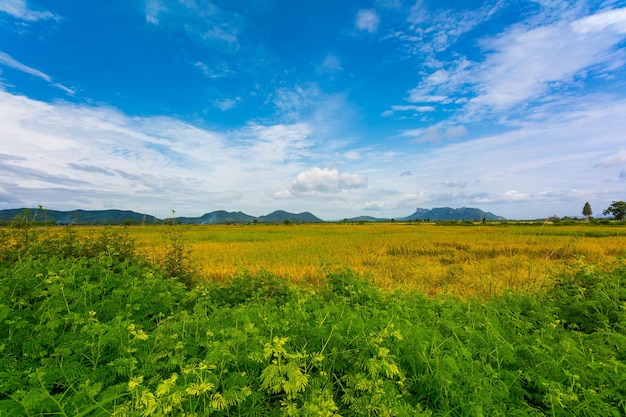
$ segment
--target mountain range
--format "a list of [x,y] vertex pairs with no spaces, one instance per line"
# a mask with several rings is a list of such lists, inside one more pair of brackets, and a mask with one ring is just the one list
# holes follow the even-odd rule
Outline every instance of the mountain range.
[[[187,224],[235,224],[258,223],[319,223],[324,221],[309,212],[291,213],[281,210],[257,217],[240,212],[229,212],[222,210],[214,211],[198,217],[180,217],[161,219],[148,215],[126,210],[82,210],[62,211],[32,208],[34,209],[8,209],[0,210],[0,222],[28,221],[43,222],[58,224],[149,224],[168,222]],[[419,208],[409,216],[393,219],[364,216],[343,219],[344,222],[380,222],[393,220],[398,221],[460,221],[464,220],[479,221],[483,219],[490,221],[497,221],[506,220],[505,218],[476,208],[454,208],[445,207],[429,209]]]

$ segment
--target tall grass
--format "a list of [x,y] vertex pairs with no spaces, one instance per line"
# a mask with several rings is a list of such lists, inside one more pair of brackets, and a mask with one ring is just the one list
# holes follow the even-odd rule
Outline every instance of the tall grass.
[[[552,275],[565,271],[578,254],[599,265],[610,265],[625,252],[626,229],[586,225],[561,227],[549,225],[511,226],[476,225],[467,227],[389,223],[383,224],[257,225],[175,226],[182,232],[189,250],[189,259],[195,262],[204,280],[225,282],[235,275],[246,272],[252,274],[264,271],[298,282],[305,280],[312,285],[321,285],[329,272],[346,267],[386,289],[416,290],[432,294],[455,294],[459,296],[491,296],[508,290],[537,291],[549,286]],[[162,227],[131,227],[130,233],[148,254],[163,253]]]

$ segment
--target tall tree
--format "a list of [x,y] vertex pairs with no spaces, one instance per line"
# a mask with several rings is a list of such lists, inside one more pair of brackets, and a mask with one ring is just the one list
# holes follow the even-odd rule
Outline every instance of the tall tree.
[[626,214],[626,202],[622,201],[613,201],[611,205],[605,210],[603,212],[604,216],[609,214],[613,215],[615,219],[621,221],[624,217]]
[[583,208],[582,213],[586,218],[587,221],[589,221],[589,218],[593,213],[590,205],[589,202],[586,202]]

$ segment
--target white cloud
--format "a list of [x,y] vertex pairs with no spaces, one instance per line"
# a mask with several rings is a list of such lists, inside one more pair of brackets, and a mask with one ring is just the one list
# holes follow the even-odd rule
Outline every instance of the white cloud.
[[272,98],[273,103],[280,113],[278,114],[288,120],[296,120],[300,118],[304,112],[311,109],[322,97],[322,92],[316,84],[309,84],[304,86],[299,85],[292,88],[280,88],[276,90]]
[[608,30],[618,34],[622,34],[626,33],[626,8],[620,8],[622,9],[607,10],[578,20],[572,23],[572,28],[575,33],[582,33],[601,32]]
[[233,99],[228,98],[221,100],[216,100],[213,102],[214,106],[218,108],[223,111],[227,111],[232,109],[238,105],[241,100],[240,96],[235,98]]
[[51,85],[62,90],[71,95],[75,93],[72,89],[66,87],[59,83],[53,81],[52,77],[45,73],[34,68],[28,66],[18,61],[9,55],[1,51],[0,52],[0,64],[4,65],[23,72],[42,79],[47,82]]
[[375,11],[366,9],[362,9],[357,12],[356,21],[356,26],[358,29],[373,33],[377,31],[380,20],[379,16]]
[[[452,45],[462,36],[487,21],[504,6],[504,1],[485,1],[480,8],[471,7],[467,10],[460,10],[463,6],[462,1],[455,5],[456,9],[453,13],[449,10],[429,10],[423,0],[417,0],[411,9],[407,20],[411,24],[409,32],[416,36],[417,43],[408,48],[415,53],[430,55],[434,53],[444,51]],[[412,39],[405,36],[404,39]]]
[[[209,209],[264,210],[269,206],[273,208],[271,197],[300,167],[299,160],[307,155],[309,144],[306,139],[312,130],[306,124],[250,125],[241,129],[220,133],[208,131],[168,117],[129,117],[112,108],[79,106],[61,102],[49,104],[0,91],[0,137],[11,137],[11,141],[4,143],[0,157],[0,186],[14,197],[10,206],[34,206],[41,204],[57,209],[98,209],[106,205],[152,213],[158,209],[163,217],[172,206],[181,213],[200,214]],[[225,195],[233,199],[245,196],[246,204],[233,200],[225,200]]]
[[427,106],[405,105],[392,105],[390,110],[383,112],[382,115],[386,117],[390,116],[397,112],[403,112],[410,111],[416,113],[422,113],[431,112],[435,110],[435,106]]
[[318,68],[318,73],[335,73],[343,70],[341,63],[339,59],[336,55],[330,53],[327,54],[322,63]]
[[429,73],[425,73],[423,78],[418,86],[408,91],[407,101],[414,103],[434,103],[449,104],[453,102],[451,96],[459,97],[469,93],[474,69],[474,64],[464,57],[460,58],[447,64],[447,68],[441,68]]
[[232,71],[225,63],[221,63],[217,65],[214,65],[210,67],[202,61],[197,61],[192,65],[198,68],[208,77],[213,79],[218,78],[224,77],[232,73]]
[[210,0],[198,0],[171,2],[163,0],[145,0],[144,12],[146,21],[151,24],[167,29],[172,28],[185,32],[191,41],[201,44],[220,44],[222,48],[220,52],[227,52],[236,53],[240,49],[238,34],[241,20],[238,14],[222,9]]
[[530,196],[526,194],[518,192],[519,191],[514,190],[511,190],[507,191],[503,194],[506,199],[509,199],[517,201],[530,199]]
[[613,48],[626,36],[626,8],[600,13],[571,22],[562,21],[546,26],[529,29],[518,27],[483,45],[491,52],[476,77],[478,96],[470,101],[472,105],[489,106],[499,109],[506,109],[541,97],[552,89],[558,89],[563,82],[567,86],[578,75],[584,76],[583,71],[591,69],[598,71],[607,66],[617,52]]
[[620,151],[611,155],[601,159],[595,166],[604,168],[618,166],[618,167],[622,166],[626,166],[626,150],[620,150]]
[[157,25],[159,24],[159,14],[168,10],[162,0],[146,0],[145,9],[144,8],[146,21],[152,24]]
[[367,187],[367,179],[361,175],[348,173],[339,173],[338,168],[326,168],[322,169],[314,167],[298,174],[293,182],[290,191],[290,195],[326,193],[337,193],[350,190]]
[[48,11],[39,11],[30,9],[25,0],[2,0],[0,3],[0,12],[4,12],[11,15],[16,18],[28,21],[33,21],[57,18],[54,14]]
[[233,27],[226,25],[223,27],[213,27],[208,29],[202,33],[202,39],[210,39],[222,41],[228,43],[234,44],[238,44],[237,30]]
[[467,134],[467,129],[464,125],[448,126],[437,124],[424,129],[415,129],[402,132],[402,136],[414,138],[414,141],[419,143],[428,142],[437,142],[443,140],[452,140],[461,138]]
[[409,96],[406,100],[413,103],[436,103],[440,102],[443,103],[447,103],[452,100],[447,96],[439,95],[422,95],[423,92],[417,88],[409,90]]

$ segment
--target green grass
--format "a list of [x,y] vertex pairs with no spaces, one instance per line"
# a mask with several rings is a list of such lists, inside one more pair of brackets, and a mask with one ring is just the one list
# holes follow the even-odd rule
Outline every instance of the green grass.
[[626,263],[620,259],[609,272],[579,258],[571,264],[566,275],[554,276],[555,287],[537,294],[511,293],[485,300],[427,297],[419,293],[383,291],[349,270],[328,273],[324,286],[297,286],[269,273],[239,274],[228,283],[193,284],[183,242],[176,236],[166,236],[170,246],[164,260],[155,266],[135,254],[132,242],[122,230],[78,237],[70,231],[58,235],[27,228],[0,232],[0,416],[152,416],[172,415],[261,416],[497,416],[501,415],[618,416],[626,414]]

